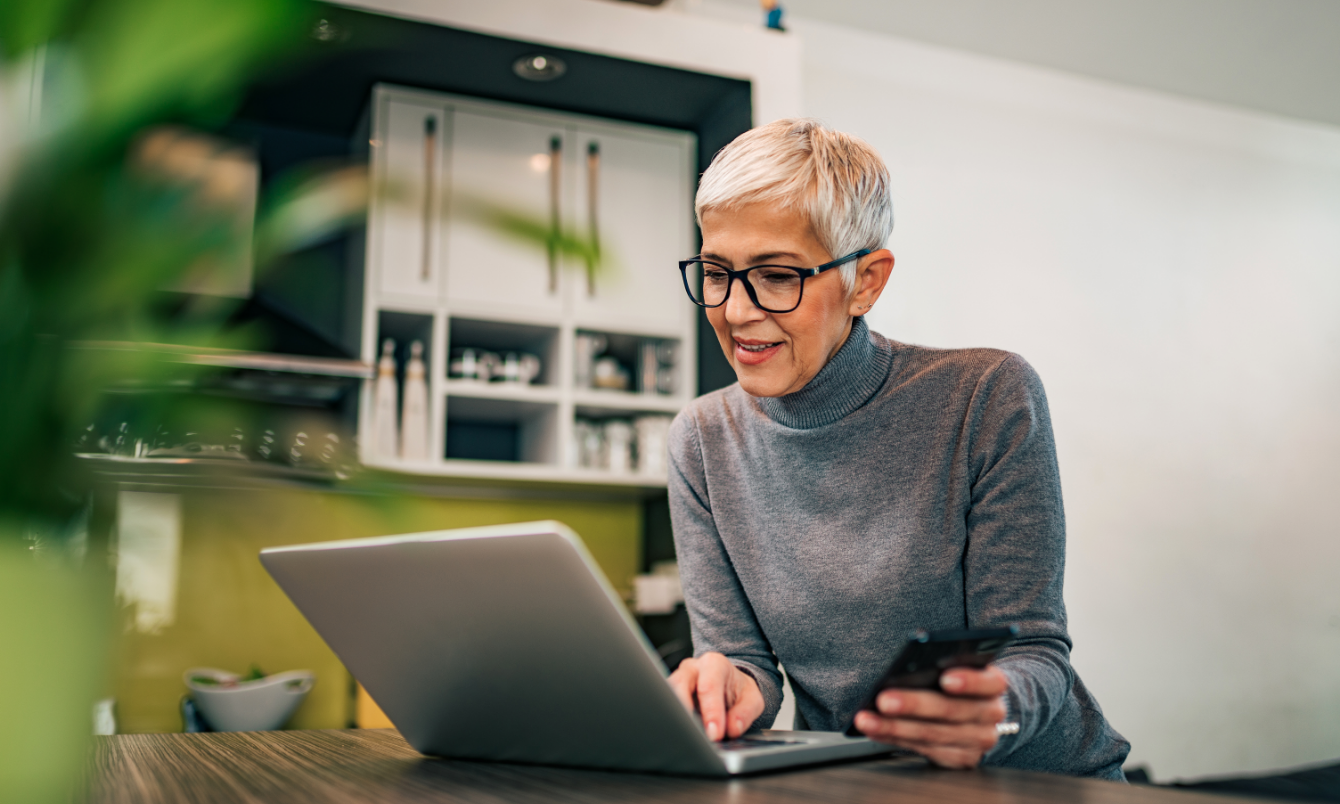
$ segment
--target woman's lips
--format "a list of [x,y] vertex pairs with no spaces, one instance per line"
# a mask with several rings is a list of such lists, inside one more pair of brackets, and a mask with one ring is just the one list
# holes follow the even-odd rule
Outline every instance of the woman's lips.
[[737,362],[744,365],[758,365],[766,361],[779,351],[782,345],[779,341],[775,343],[757,342],[744,342],[735,340],[735,357]]

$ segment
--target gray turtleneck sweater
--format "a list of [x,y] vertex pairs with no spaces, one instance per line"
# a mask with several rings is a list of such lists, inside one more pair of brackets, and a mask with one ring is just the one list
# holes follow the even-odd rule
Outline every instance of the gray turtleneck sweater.
[[757,680],[767,706],[757,726],[771,725],[781,704],[780,661],[796,695],[797,728],[841,731],[912,630],[1018,625],[1023,637],[996,662],[1008,677],[1007,711],[1022,725],[1018,735],[1003,737],[985,764],[1118,779],[1130,745],[1113,730],[1071,666],[1063,598],[1064,517],[1053,437],[1043,387],[1031,367],[1017,355],[990,349],[942,350],[900,344],[875,334],[857,317],[847,342],[809,384],[796,393],[776,398],[752,398],[736,384],[697,399],[671,425],[669,494],[676,544],[696,653],[720,651]]

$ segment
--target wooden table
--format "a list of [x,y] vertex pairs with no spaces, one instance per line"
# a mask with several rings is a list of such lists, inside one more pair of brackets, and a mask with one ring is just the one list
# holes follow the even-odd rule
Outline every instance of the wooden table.
[[906,804],[929,802],[1086,802],[1098,804],[1189,804],[1234,801],[1216,796],[1009,770],[949,771],[876,760],[788,771],[726,781],[431,759],[417,753],[393,730],[333,730],[198,734],[143,734],[100,738],[92,762],[89,801],[99,804],[154,804],[161,802],[200,804],[307,804],[431,802],[521,802],[583,804],[638,801],[749,804],[756,802],[895,802]]

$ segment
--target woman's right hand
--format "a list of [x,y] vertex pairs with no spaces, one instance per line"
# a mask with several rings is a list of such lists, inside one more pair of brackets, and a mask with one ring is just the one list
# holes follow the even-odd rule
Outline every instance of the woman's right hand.
[[689,712],[699,712],[707,738],[715,742],[727,737],[734,739],[744,734],[765,709],[764,700],[757,684],[753,677],[739,669],[720,653],[713,652],[683,660],[669,679],[669,684]]

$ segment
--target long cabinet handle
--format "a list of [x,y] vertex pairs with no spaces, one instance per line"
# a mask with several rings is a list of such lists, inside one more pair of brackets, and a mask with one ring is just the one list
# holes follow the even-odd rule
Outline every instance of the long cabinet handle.
[[424,282],[430,281],[432,264],[432,235],[434,219],[434,202],[436,194],[436,167],[437,157],[436,140],[437,118],[433,115],[427,115],[424,122],[424,155],[425,189],[423,208],[423,232],[421,278]]
[[598,142],[592,140],[588,146],[587,164],[588,196],[588,228],[590,252],[587,259],[586,271],[588,297],[594,297],[596,293],[596,274],[597,262],[600,258],[599,221],[599,198],[598,194],[600,167],[600,150]]
[[561,231],[560,226],[562,139],[558,136],[553,136],[550,141],[549,178],[550,202],[550,232],[548,246],[549,294],[555,294],[558,288],[559,258],[558,239]]

